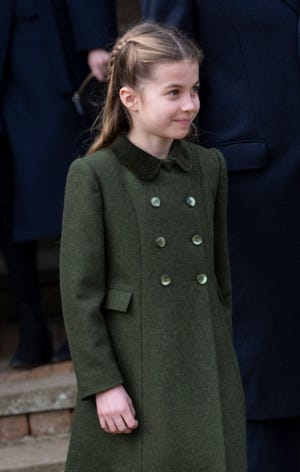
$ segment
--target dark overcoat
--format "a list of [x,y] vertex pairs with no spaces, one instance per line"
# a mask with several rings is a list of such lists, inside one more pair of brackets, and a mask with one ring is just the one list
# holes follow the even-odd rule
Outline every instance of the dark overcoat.
[[[226,231],[226,172],[223,158],[218,151],[204,149],[192,144],[175,142],[168,160],[164,163],[132,145],[125,136],[120,136],[110,147],[72,162],[67,182],[61,249],[61,285],[63,310],[78,383],[78,396],[66,470],[70,472],[99,472],[183,472],[245,472],[244,398],[231,338],[231,298]],[[136,408],[139,428],[130,435],[109,435],[101,429],[98,421],[94,394],[123,383]]]
[[300,375],[298,365],[300,350],[298,335],[300,327],[298,287],[300,278],[300,193],[299,189],[300,175],[300,72],[299,55],[300,33],[299,22],[300,0],[230,0],[221,2],[217,0],[143,0],[144,17],[175,25],[189,32],[204,48],[205,60],[202,71],[200,124],[202,144],[218,148],[224,154],[229,172],[229,241],[233,289],[233,316],[234,338],[246,394],[248,419],[300,416]]
[[88,49],[110,46],[116,35],[116,27],[114,2],[93,0],[4,0],[0,4],[0,131],[6,133],[11,149],[14,171],[14,234],[16,240],[21,241],[56,235],[60,232],[62,215],[64,186],[67,171],[71,162],[80,151],[82,123],[71,99],[72,95],[89,71],[86,60]]

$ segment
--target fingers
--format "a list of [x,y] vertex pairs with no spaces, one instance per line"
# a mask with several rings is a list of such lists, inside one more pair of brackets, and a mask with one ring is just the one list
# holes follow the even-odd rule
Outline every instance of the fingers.
[[134,414],[129,410],[122,415],[125,422],[127,426],[131,431],[137,428],[138,426],[138,422],[135,418],[135,412]]
[[123,386],[120,384],[96,395],[96,404],[98,416],[101,427],[105,432],[113,434],[128,434],[138,427],[138,422],[135,418],[136,413],[131,399],[128,395]]
[[129,434],[138,427],[138,423],[136,419],[132,416],[131,412],[129,413],[124,413],[123,416],[119,415],[116,415],[112,417],[108,417],[100,416],[99,419],[101,427],[105,432],[113,434]]
[[108,432],[111,432],[109,433],[115,434],[119,433],[119,432],[115,424],[113,419],[109,417],[107,417],[105,418],[108,428]]
[[110,433],[110,431],[106,421],[104,417],[103,416],[99,416],[100,425],[101,427],[105,432]]
[[136,412],[132,402],[130,398],[129,399],[128,406],[133,417],[135,418],[136,414]]
[[131,429],[125,422],[123,417],[121,415],[114,418],[114,422],[116,426],[117,430],[117,434],[120,433],[126,434],[130,434],[132,430]]

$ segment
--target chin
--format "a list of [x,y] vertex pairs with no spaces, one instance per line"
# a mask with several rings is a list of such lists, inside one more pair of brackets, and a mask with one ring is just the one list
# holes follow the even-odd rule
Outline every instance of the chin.
[[174,134],[173,140],[174,139],[183,139],[188,135],[189,131],[189,129],[188,129],[175,133]]

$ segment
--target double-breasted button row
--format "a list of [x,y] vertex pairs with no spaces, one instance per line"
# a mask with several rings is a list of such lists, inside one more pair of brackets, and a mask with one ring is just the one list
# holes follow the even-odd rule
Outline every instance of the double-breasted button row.
[[[170,275],[169,274],[165,274],[161,276],[161,285],[165,286],[169,286],[172,282],[172,279]],[[204,285],[207,283],[208,279],[207,275],[202,273],[203,274],[199,274],[196,276],[196,280],[199,285]]]
[[196,234],[192,236],[192,243],[196,246],[198,246],[202,244],[203,242],[203,238],[198,234]]
[[[161,206],[161,201],[159,197],[155,196],[154,196],[150,199],[150,203],[152,207],[157,208]],[[187,196],[185,200],[186,204],[190,207],[194,207],[196,204],[196,199],[192,196]]]
[[[196,246],[200,246],[203,242],[203,238],[200,235],[196,234],[194,235],[193,235],[191,239],[193,244]],[[165,237],[161,236],[158,236],[155,241],[156,245],[161,248],[165,247],[167,242]]]

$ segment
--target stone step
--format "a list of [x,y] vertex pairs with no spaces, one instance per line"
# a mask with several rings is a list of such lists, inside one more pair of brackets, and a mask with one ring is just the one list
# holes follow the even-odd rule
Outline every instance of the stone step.
[[27,437],[23,440],[10,445],[0,446],[0,472],[63,472],[69,440],[69,435],[62,435],[57,437],[46,437],[36,439]]
[[70,432],[72,417],[77,391],[75,377],[71,361],[55,364],[51,364],[28,370],[14,370],[9,368],[6,363],[0,361],[0,444],[12,442],[28,436],[36,437],[47,436],[53,436]]
[[[76,391],[76,385],[74,373],[71,369],[71,362],[60,364],[45,366],[34,369],[28,371],[24,371],[24,376],[19,375],[19,379],[13,372],[11,375],[2,376],[2,381],[0,387],[0,416],[17,415],[36,412],[58,410],[74,407]],[[63,373],[58,372],[64,368]],[[3,377],[8,379],[3,382]]]

